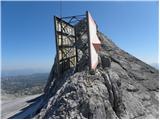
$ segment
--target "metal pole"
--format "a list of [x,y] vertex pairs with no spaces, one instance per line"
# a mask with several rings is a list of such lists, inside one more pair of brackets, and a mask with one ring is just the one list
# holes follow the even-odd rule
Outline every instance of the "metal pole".
[[75,35],[75,41],[76,45],[75,43],[76,49],[76,73],[78,70],[78,63],[77,65],[78,61],[78,55],[77,42],[77,36],[76,27],[74,27]]
[[56,50],[57,53],[56,54],[57,59],[56,57],[57,62],[56,60],[57,63],[56,66],[57,77],[59,78],[59,50],[58,46],[59,42],[58,44],[57,33],[56,25],[57,27],[56,21],[56,19],[57,21],[56,16],[54,16],[54,26],[55,34],[56,48],[57,52]]
[[88,37],[88,47],[89,61],[89,70],[91,70],[91,53],[90,48],[91,50],[90,46],[91,48],[90,43],[90,36],[89,32],[90,34],[89,27],[89,13],[90,12],[86,11],[87,25],[87,31],[88,35],[87,33]]

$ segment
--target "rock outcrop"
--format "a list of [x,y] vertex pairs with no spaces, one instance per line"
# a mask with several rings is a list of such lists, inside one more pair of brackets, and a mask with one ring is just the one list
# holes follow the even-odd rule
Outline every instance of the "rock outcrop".
[[67,70],[63,78],[57,79],[54,77],[55,73],[54,69],[56,65],[55,63],[53,67],[47,84],[45,89],[44,102],[45,103],[41,109],[34,118],[58,118],[56,119],[65,118],[96,118],[100,119],[133,118],[159,118],[159,102],[158,98],[159,88],[158,80],[159,74],[157,70],[143,62],[139,60],[135,57],[117,47],[112,41],[102,34],[103,33],[98,32],[98,36],[102,43],[101,47],[101,51],[99,53],[99,63],[97,69],[92,73],[87,69],[82,70],[79,72],[73,73]]

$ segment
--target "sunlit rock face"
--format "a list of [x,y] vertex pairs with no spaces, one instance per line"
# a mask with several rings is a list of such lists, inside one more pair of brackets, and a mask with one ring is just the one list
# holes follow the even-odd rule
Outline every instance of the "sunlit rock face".
[[[43,98],[44,105],[37,114],[35,118],[58,118],[56,119],[65,118],[89,118],[102,119],[135,118],[158,118],[159,116],[158,110],[159,102],[158,98],[159,90],[158,70],[157,70],[143,62],[139,60],[135,57],[117,47],[113,42],[102,33],[98,32],[98,36],[101,42],[101,48],[98,54],[99,58],[98,59],[99,62],[96,71],[89,71],[83,62],[87,62],[82,60],[82,64],[81,71],[74,73],[67,71],[62,78],[58,79],[55,78],[55,63],[50,74],[45,90],[45,94]],[[83,50],[82,55],[83,57]]]

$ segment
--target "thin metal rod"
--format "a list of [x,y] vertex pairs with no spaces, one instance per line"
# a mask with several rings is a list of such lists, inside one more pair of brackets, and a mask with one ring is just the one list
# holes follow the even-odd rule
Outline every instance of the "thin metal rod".
[[60,0],[60,17],[62,17],[62,0]]
[[62,21],[66,24],[71,27],[75,27],[74,26],[65,21],[58,17],[56,17],[60,23],[60,21]]
[[87,23],[87,28],[88,32],[87,30],[88,34],[88,45],[89,49],[88,47],[89,57],[89,68],[91,71],[91,55],[90,46],[91,48],[90,44],[91,40],[90,42],[90,36],[89,32],[90,34],[89,26],[90,28],[89,23],[89,13],[90,12],[86,11]]
[[59,77],[59,50],[58,46],[59,42],[58,44],[57,33],[57,29],[56,31],[57,23],[56,25],[57,18],[58,17],[54,16],[54,23],[55,37],[56,46],[57,54],[56,53],[57,60],[56,58],[57,62],[56,69],[58,79]]
[[78,70],[78,65],[77,67],[78,63],[78,54],[77,41],[77,31],[76,27],[74,27],[75,35],[75,41],[76,45],[75,43],[76,51],[76,73]]
[[61,19],[68,19],[74,17],[87,16],[85,15],[77,15],[73,16],[61,17]]

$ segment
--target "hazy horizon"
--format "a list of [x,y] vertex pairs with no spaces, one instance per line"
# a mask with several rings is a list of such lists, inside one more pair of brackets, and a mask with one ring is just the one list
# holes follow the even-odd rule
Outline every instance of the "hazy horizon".
[[[44,69],[45,68],[22,68],[24,69],[18,68],[20,69],[10,69],[6,70],[2,69],[1,73],[2,71],[1,75],[2,73],[2,77],[9,76],[14,76],[25,75],[29,75],[39,73],[50,73],[51,68],[46,69],[48,68]],[[150,65],[158,70],[159,70],[159,64],[157,63],[150,63],[152,64],[148,64]]]
[[60,3],[59,1],[45,2],[15,2],[1,1],[2,22],[2,34],[2,61],[1,65],[2,67],[2,71],[19,70],[32,69],[38,71],[50,71],[51,68],[54,62],[54,58],[56,53],[55,46],[54,26],[53,21],[53,16],[55,15],[60,16],[60,4],[62,4],[62,16],[66,16],[84,14],[86,10],[90,11],[94,19],[98,25],[99,30],[107,36],[121,48],[139,59],[153,66],[157,66],[159,64],[158,61],[158,1],[146,2],[64,2]]

